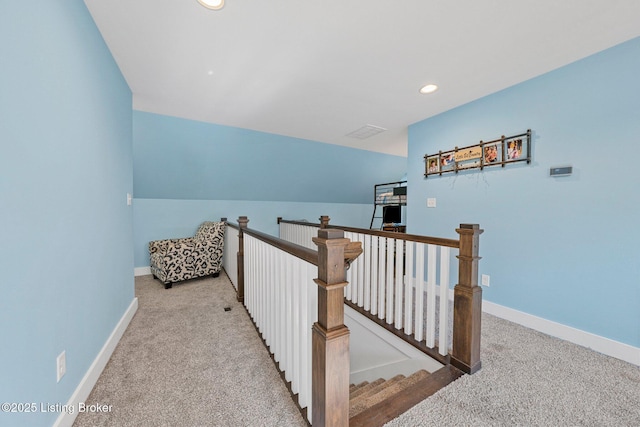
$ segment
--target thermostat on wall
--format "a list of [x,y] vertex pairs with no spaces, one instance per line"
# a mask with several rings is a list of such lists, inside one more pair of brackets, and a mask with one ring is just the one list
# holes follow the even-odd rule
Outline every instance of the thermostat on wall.
[[570,175],[572,172],[572,166],[566,166],[564,167],[554,167],[550,168],[550,175],[553,176],[561,176]]

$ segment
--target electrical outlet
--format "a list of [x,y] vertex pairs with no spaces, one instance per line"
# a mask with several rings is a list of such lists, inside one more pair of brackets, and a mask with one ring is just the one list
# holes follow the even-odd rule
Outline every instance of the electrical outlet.
[[482,286],[490,287],[490,276],[488,275],[482,274],[481,277],[481,282]]
[[127,205],[130,206],[132,205],[132,195],[131,193],[127,193]]
[[57,382],[59,382],[66,372],[66,352],[64,351],[57,357],[56,361],[57,371]]
[[427,207],[430,208],[435,208],[436,206],[436,198],[427,198]]

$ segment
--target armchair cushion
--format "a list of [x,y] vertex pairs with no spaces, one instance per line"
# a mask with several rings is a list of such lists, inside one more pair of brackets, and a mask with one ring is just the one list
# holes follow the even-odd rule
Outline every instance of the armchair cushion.
[[173,239],[158,240],[149,242],[150,264],[152,274],[161,281],[169,288],[172,283],[180,281],[212,274],[217,275],[222,268],[225,222],[204,222],[198,229],[194,237]]

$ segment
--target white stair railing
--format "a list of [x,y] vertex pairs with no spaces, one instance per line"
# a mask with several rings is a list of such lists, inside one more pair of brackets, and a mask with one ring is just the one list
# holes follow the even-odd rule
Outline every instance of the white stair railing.
[[318,236],[311,239],[317,251],[248,228],[249,218],[240,216],[237,225],[228,225],[238,229],[237,278],[238,301],[242,301],[253,322],[301,408],[306,410],[308,421],[314,425],[347,426],[349,421],[349,330],[344,324],[344,305],[334,303],[341,300],[346,284],[345,269],[361,252],[360,245],[351,243],[341,230],[315,230]]
[[308,418],[311,422],[311,330],[318,317],[317,308],[317,287],[314,282],[317,272],[316,266],[245,233],[244,240],[245,278],[244,282],[245,306],[273,356],[291,385],[292,392],[298,395],[298,402],[301,408],[307,408]]
[[[473,373],[480,369],[480,328],[482,291],[477,284],[479,234],[483,232],[477,224],[461,224],[457,231],[461,240],[456,240],[383,232],[328,225],[328,217],[323,217],[321,225],[299,224],[318,234],[312,240],[319,250],[313,250],[247,228],[248,217],[238,217],[237,294],[250,315],[302,408],[306,408],[308,421],[315,425],[349,425],[349,331],[344,324],[343,297],[346,303],[429,354],[468,373]],[[458,253],[458,282],[453,291],[449,289],[453,251]],[[449,327],[452,313],[449,296],[455,294],[454,304],[453,333]],[[279,217],[280,229],[289,226]],[[282,237],[297,238],[282,231]]]
[[451,260],[454,255],[449,247],[404,240],[400,234],[395,238],[349,232],[345,232],[345,236],[353,241],[361,241],[363,248],[363,255],[356,260],[347,273],[348,286],[345,291],[346,299],[408,335],[414,334],[415,339],[424,343],[429,348],[438,347],[439,355],[446,356],[451,349],[452,313],[452,302],[449,297],[450,293]]
[[308,225],[300,223],[285,223],[281,222],[279,228],[279,238],[287,241],[313,250],[317,249],[313,243],[312,238],[317,236],[319,226],[310,224]]
[[225,232],[225,238],[223,258],[223,267],[235,289],[238,289],[237,259],[239,247],[238,240],[238,229],[230,224],[227,224]]
[[[320,217],[327,219],[324,227],[345,229],[345,238],[362,243],[363,254],[351,266],[347,273],[348,284],[345,290],[345,299],[381,320],[408,335],[444,357],[452,350],[453,316],[453,292],[451,288],[452,266],[456,266],[459,240],[416,238],[425,236],[409,236],[403,233],[382,232],[328,225],[328,217]],[[304,223],[293,221],[279,220],[281,238],[302,245],[306,238],[316,233],[321,224]]]

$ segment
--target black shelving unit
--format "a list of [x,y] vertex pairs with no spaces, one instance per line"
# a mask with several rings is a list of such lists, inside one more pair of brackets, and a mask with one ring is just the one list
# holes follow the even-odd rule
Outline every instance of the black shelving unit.
[[[398,209],[402,211],[402,206],[406,206],[407,196],[407,181],[400,181],[383,184],[378,184],[374,186],[374,206],[370,225],[370,229],[374,229],[374,222],[378,224],[377,220],[379,220],[379,226],[375,229],[385,229],[385,212],[390,217],[396,215]],[[401,226],[399,222],[388,222],[399,231]]]

